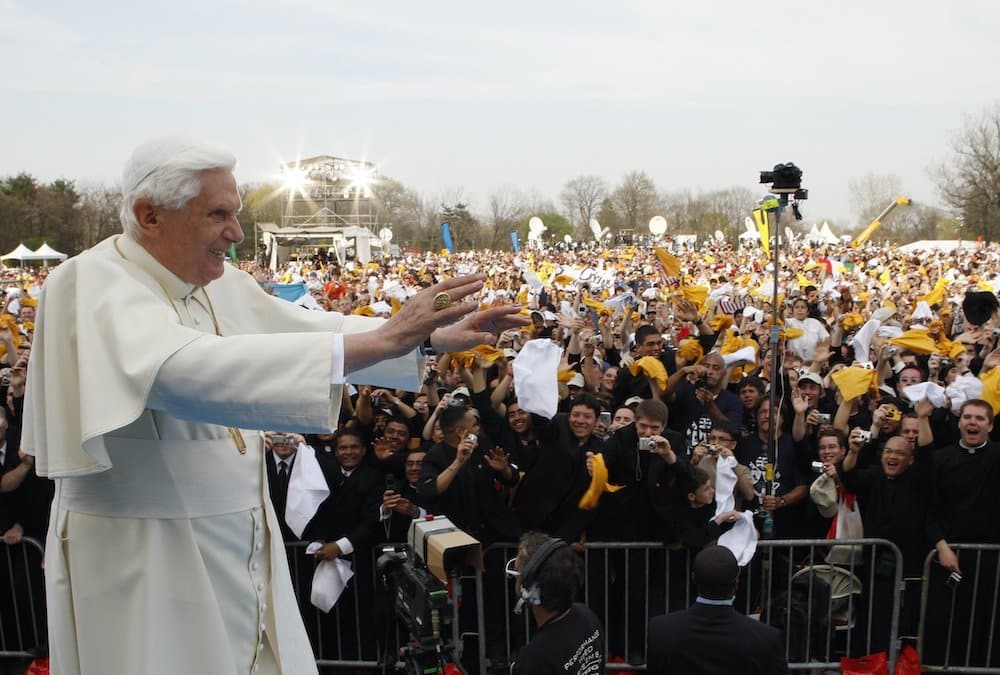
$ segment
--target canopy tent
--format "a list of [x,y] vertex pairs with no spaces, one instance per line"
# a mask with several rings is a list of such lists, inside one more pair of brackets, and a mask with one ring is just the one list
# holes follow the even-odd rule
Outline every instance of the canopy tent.
[[52,248],[45,242],[42,246],[33,253],[26,259],[33,260],[57,260],[62,261],[67,259],[68,255],[57,251]]
[[7,254],[0,256],[0,261],[11,260],[23,261],[32,259],[31,257],[34,253],[22,243],[20,243],[14,250]]
[[62,253],[55,250],[45,243],[36,251],[32,251],[21,242],[17,248],[7,254],[0,257],[0,261],[12,260],[16,260],[22,263],[33,261],[43,261],[47,265],[48,261],[53,260],[63,261],[68,258],[67,254]]

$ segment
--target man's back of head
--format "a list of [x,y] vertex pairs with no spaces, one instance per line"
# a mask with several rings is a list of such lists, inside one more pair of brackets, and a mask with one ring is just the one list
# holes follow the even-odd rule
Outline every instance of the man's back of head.
[[695,558],[693,570],[694,581],[699,595],[705,598],[713,600],[727,600],[734,597],[739,578],[739,567],[735,556],[729,549],[722,546],[712,546],[702,550]]

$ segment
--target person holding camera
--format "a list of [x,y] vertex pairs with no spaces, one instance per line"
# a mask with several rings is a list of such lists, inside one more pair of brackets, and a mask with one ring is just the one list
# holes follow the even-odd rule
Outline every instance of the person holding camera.
[[520,530],[512,513],[494,487],[494,481],[510,485],[517,484],[518,474],[509,461],[509,454],[472,431],[479,423],[474,411],[462,405],[449,405],[439,414],[439,420],[444,439],[432,447],[424,457],[418,487],[418,495],[425,500],[429,509],[446,516],[457,526],[486,545],[496,541],[509,541],[519,536]]
[[[690,462],[693,467],[697,467],[707,472],[714,486],[716,480],[716,470],[719,459],[734,456],[741,436],[732,425],[725,421],[720,420],[713,423],[706,442],[695,447],[691,454]],[[750,477],[750,471],[747,466],[737,463],[733,470],[738,480],[733,487],[733,496],[736,504],[749,503],[754,501],[756,496]]]
[[292,433],[267,432],[265,436],[265,456],[269,493],[279,524],[282,533],[282,537],[285,542],[293,542],[299,539],[291,530],[285,521],[285,509],[287,500],[288,486],[299,445],[305,442],[304,436]]
[[384,541],[393,543],[406,542],[411,521],[424,516],[428,513],[421,505],[423,501],[417,492],[423,461],[426,454],[423,450],[417,449],[405,453],[404,472],[402,479],[393,474],[385,474],[385,485],[379,515],[385,536]]
[[[858,467],[857,458],[862,447],[860,427],[851,432],[846,455],[835,469],[845,491],[857,495],[865,537],[886,539],[897,545],[902,553],[903,578],[920,578],[928,549],[926,522],[931,492],[931,461],[927,456],[916,452],[907,439],[899,435],[889,438],[884,444],[879,463],[865,468]],[[899,635],[915,635],[920,603],[920,588],[918,584],[908,583],[900,613]],[[880,556],[875,567],[875,585],[869,593],[878,600],[889,597],[894,580],[895,566],[893,556]],[[871,605],[873,612],[870,626],[883,627],[890,625],[892,602],[876,602]],[[886,649],[888,641],[888,633],[880,629],[872,632],[872,651]],[[867,619],[865,613],[859,613],[859,619]]]
[[[714,421],[723,419],[739,429],[742,422],[742,404],[737,396],[725,388],[727,369],[722,355],[717,352],[708,352],[697,364],[681,367],[669,377],[664,390],[655,392],[662,401],[675,408],[677,428],[685,434],[688,447],[693,448],[705,441]],[[658,389],[654,382],[653,389]]]

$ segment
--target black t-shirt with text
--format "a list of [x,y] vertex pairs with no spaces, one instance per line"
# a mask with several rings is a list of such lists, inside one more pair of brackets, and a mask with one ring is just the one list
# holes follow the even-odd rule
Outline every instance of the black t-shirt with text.
[[604,642],[599,622],[595,613],[584,605],[577,603],[572,606],[566,616],[558,620],[546,623],[520,652],[512,670],[514,675],[602,675],[604,671]]

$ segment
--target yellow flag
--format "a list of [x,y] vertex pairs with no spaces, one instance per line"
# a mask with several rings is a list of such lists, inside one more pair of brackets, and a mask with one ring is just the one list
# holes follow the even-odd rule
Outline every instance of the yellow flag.
[[667,276],[675,277],[679,277],[681,273],[680,260],[663,249],[658,247],[654,247],[654,252],[658,260],[662,266]]
[[766,254],[770,253],[769,231],[768,214],[762,209],[754,209],[752,213],[757,227],[761,242],[762,247]]

